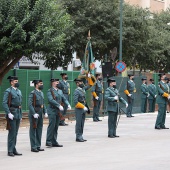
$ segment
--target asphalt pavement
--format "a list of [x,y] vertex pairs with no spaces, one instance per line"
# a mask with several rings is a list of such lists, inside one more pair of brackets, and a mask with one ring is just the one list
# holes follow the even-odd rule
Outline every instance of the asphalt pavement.
[[[120,138],[107,138],[108,124],[107,126],[108,117],[103,117],[101,122],[93,122],[91,118],[86,119],[84,131],[84,137],[88,141],[80,143],[75,142],[75,121],[69,121],[69,126],[59,127],[58,140],[59,144],[63,144],[64,148],[47,148],[45,145],[45,141],[47,129],[47,125],[45,124],[43,129],[42,146],[45,150],[44,152],[34,153],[30,151],[29,132],[29,127],[21,127],[19,130],[17,146],[17,150],[23,154],[23,156],[19,156],[11,157],[7,156],[7,130],[0,130],[0,170],[8,170],[12,169],[17,170],[170,170],[170,129],[166,130],[155,130],[154,127],[157,113],[148,113],[146,114],[135,114],[135,118],[126,118],[125,116],[121,116],[117,131],[117,135],[120,135]],[[167,114],[166,126],[170,128],[170,114]]]

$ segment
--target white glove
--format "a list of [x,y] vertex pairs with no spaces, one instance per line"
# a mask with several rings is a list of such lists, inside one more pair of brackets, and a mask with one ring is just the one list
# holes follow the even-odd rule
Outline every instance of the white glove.
[[127,109],[128,105],[126,102],[126,107]]
[[48,114],[46,112],[45,115],[46,119],[48,116]]
[[91,78],[91,74],[89,72],[88,74],[88,78]]
[[69,104],[68,106],[68,110],[71,110],[71,106]]
[[84,111],[88,111],[87,107],[84,107]]
[[9,113],[8,115],[9,119],[13,120],[14,116],[13,114]]
[[155,95],[155,99],[157,96],[158,95]]
[[170,99],[170,95],[169,94],[168,99]]
[[64,110],[63,106],[60,105],[59,108],[59,110],[63,111]]
[[97,96],[94,98],[97,100],[100,98]]
[[117,100],[118,100],[118,96],[115,96],[114,99]]
[[151,95],[149,94],[146,96],[149,97]]
[[128,94],[129,97],[133,96],[131,95],[133,94]]
[[39,116],[36,112],[33,116],[36,120]]

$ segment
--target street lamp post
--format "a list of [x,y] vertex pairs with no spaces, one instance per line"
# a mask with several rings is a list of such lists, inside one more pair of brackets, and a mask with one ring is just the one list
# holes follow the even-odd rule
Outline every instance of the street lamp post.
[[[123,19],[123,4],[124,0],[120,0],[120,38],[119,51],[119,62],[123,61],[122,60],[122,33],[123,25],[122,27],[123,23],[122,25]],[[119,72],[119,76],[122,76],[121,72],[120,74]]]
[[119,52],[119,61],[122,61],[122,27],[123,23],[122,25],[123,19],[123,1],[125,0],[120,0],[120,39]]

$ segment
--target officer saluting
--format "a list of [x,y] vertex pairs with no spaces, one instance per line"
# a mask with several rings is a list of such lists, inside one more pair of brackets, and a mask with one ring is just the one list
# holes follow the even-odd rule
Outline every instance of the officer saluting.
[[[70,85],[67,80],[68,80],[68,77],[66,73],[62,73],[60,74],[62,78],[62,79],[59,84],[59,87],[62,91],[64,95],[67,100],[68,101],[69,101],[70,89]],[[69,125],[65,123],[64,120],[60,120],[60,124],[58,125],[62,126],[66,126]],[[66,115],[67,109],[67,105],[64,105],[64,109],[62,113],[64,115]]]
[[23,154],[17,152],[16,148],[17,136],[20,123],[20,121],[22,118],[22,109],[21,111],[22,96],[21,91],[18,89],[19,85],[18,81],[18,77],[14,76],[10,76],[6,79],[8,79],[11,85],[11,87],[5,90],[3,98],[3,107],[6,114],[7,123],[8,137],[8,156],[13,156],[17,155],[19,156]]
[[34,83],[35,89],[30,93],[28,101],[29,111],[30,130],[29,132],[31,147],[31,151],[34,152],[44,151],[45,150],[41,148],[41,141],[43,125],[43,115],[44,113],[45,117],[48,117],[46,108],[44,102],[44,95],[42,91],[43,89],[43,84],[42,80],[33,80],[32,84],[33,83]]
[[150,94],[148,98],[149,104],[149,112],[155,112],[155,107],[157,92],[156,91],[156,87],[154,83],[154,80],[152,79],[150,79],[150,84],[148,86],[149,94]]
[[168,86],[166,82],[167,79],[165,74],[161,74],[159,75],[160,77],[160,81],[158,85],[158,94],[157,98],[158,108],[158,113],[155,125],[155,129],[170,129],[166,127],[165,127],[166,111],[167,103],[167,99],[170,100],[170,95],[168,93]]
[[49,121],[49,124],[47,130],[46,146],[53,147],[63,147],[63,145],[59,145],[57,141],[57,137],[58,131],[59,122],[62,117],[61,111],[65,110],[64,109],[62,105],[61,107],[61,102],[63,102],[68,108],[72,108],[71,107],[69,103],[64,96],[62,91],[58,88],[59,80],[60,79],[51,79],[52,87],[48,90],[47,95],[49,105],[48,105],[47,109]]
[[86,103],[86,93],[85,91],[89,89],[93,84],[91,79],[89,75],[88,81],[88,85],[86,87],[83,83],[83,81],[82,79],[78,79],[78,78],[74,80],[77,86],[76,90],[75,88],[73,99],[74,98],[75,109],[76,123],[75,129],[76,135],[76,141],[79,142],[84,142],[88,140],[83,139],[83,132],[85,119],[86,113],[88,110]]
[[104,97],[107,103],[106,110],[108,113],[108,137],[111,138],[120,137],[116,135],[116,128],[117,118],[119,110],[119,101],[125,104],[127,109],[128,105],[128,104],[121,96],[120,98],[119,93],[117,89],[116,88],[116,83],[115,79],[111,78],[110,77],[107,81],[109,85],[110,86],[106,89]]
[[93,86],[91,91],[93,96],[93,101],[94,105],[93,110],[93,120],[94,122],[103,121],[99,119],[99,112],[101,105],[102,100],[103,86],[101,82],[102,81],[101,74],[96,74],[96,82],[94,86]]
[[149,96],[150,95],[149,92],[148,88],[146,84],[147,82],[146,81],[147,79],[146,78],[142,78],[141,93],[141,111],[142,113],[146,113],[147,105],[147,99]]
[[127,82],[125,86],[125,88],[124,92],[127,96],[128,105],[126,113],[127,117],[134,117],[132,114],[133,105],[134,101],[135,98],[134,93],[136,93],[136,90],[134,80],[134,75],[130,74],[127,76],[129,76],[129,80]]

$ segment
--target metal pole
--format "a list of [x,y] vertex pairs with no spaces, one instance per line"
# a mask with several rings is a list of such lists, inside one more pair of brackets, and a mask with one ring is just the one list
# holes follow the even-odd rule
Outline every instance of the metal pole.
[[119,53],[119,61],[122,61],[122,27],[123,23],[122,25],[123,15],[123,1],[125,0],[120,0],[120,40]]

